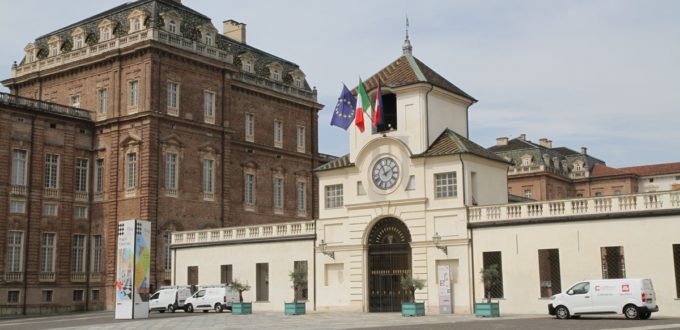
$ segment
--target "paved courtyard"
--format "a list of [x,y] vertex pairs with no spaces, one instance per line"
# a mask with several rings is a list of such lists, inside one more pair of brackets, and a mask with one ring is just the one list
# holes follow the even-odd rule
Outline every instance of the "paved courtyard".
[[465,329],[618,329],[641,329],[648,330],[671,329],[680,329],[680,318],[656,318],[646,321],[634,321],[626,320],[621,316],[584,318],[577,320],[556,320],[546,315],[524,315],[504,316],[500,318],[477,318],[471,315],[430,315],[423,317],[412,317],[406,318],[397,313],[314,312],[299,316],[287,316],[277,312],[261,312],[250,315],[237,316],[230,313],[187,313],[179,312],[172,314],[152,313],[149,319],[129,320],[113,320],[113,312],[92,312],[88,313],[66,314],[56,316],[24,317],[0,320],[0,330],[9,329],[126,329],[301,329],[359,329],[363,328],[382,329],[448,329],[452,328]]

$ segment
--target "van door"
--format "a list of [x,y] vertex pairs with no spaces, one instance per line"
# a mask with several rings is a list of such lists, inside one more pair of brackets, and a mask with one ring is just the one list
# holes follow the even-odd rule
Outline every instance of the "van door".
[[580,282],[568,289],[564,298],[564,301],[571,314],[587,313],[592,311],[591,288],[590,282]]
[[160,307],[159,302],[159,298],[160,292],[155,292],[149,299],[149,309],[152,310],[152,309]]
[[194,295],[195,300],[195,304],[194,308],[202,308],[208,306],[210,306],[206,304],[206,290],[198,290]]

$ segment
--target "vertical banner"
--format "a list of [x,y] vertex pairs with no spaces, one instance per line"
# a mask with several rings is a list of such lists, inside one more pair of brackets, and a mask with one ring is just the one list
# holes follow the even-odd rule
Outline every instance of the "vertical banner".
[[150,262],[150,221],[129,220],[118,222],[118,229],[115,292],[116,302],[115,319],[148,318],[148,310]]
[[438,283],[439,309],[439,314],[449,314],[453,313],[452,308],[452,292],[450,272],[450,267],[447,263],[446,265],[438,265],[437,270],[439,282]]

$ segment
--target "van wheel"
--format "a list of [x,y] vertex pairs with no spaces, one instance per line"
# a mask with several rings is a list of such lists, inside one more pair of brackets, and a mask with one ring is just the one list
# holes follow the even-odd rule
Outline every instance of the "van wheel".
[[171,304],[172,305],[168,305],[167,310],[168,312],[173,313],[175,312],[175,306]]
[[214,308],[215,312],[221,313],[223,310],[223,306],[219,303],[217,303]]
[[194,308],[193,308],[192,304],[187,304],[185,307],[185,312],[192,313],[194,312]]
[[555,312],[556,318],[561,319],[568,319],[570,316],[568,309],[564,306],[561,305],[557,307]]
[[624,307],[623,312],[626,318],[629,319],[636,319],[640,318],[640,313],[639,313],[637,308],[635,305],[629,304]]
[[640,319],[645,320],[649,319],[650,318],[652,313],[650,312],[644,312],[640,314]]

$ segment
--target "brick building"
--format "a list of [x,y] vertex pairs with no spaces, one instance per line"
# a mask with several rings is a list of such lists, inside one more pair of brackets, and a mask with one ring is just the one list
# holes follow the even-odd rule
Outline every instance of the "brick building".
[[0,306],[3,314],[92,309],[112,307],[117,221],[136,219],[152,221],[152,287],[168,284],[171,277],[169,243],[170,231],[310,220],[317,216],[316,187],[312,171],[323,159],[317,151],[317,111],[322,108],[299,66],[246,44],[246,25],[232,20],[223,22],[224,33],[220,35],[208,17],[183,5],[179,0],[142,0],[129,2],[40,37],[26,46],[24,59],[12,67],[12,78],[1,81],[11,92],[0,97],[0,198],[0,263],[5,275],[0,279]]

